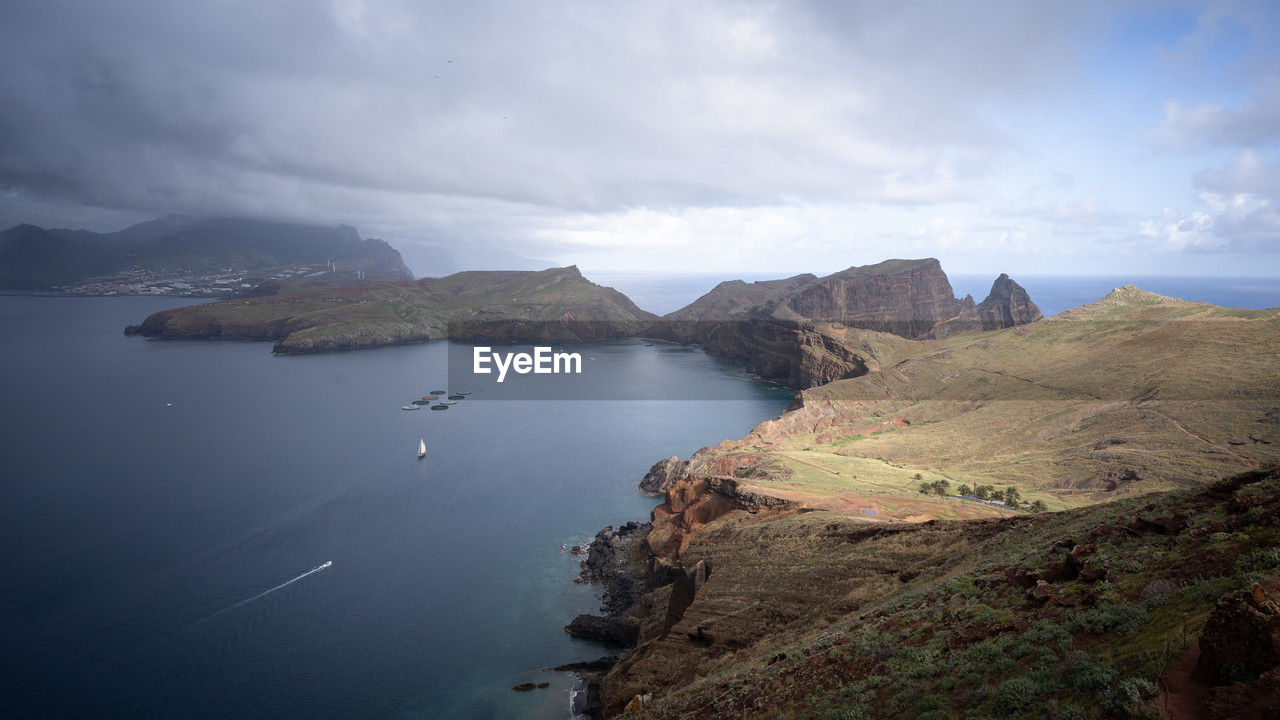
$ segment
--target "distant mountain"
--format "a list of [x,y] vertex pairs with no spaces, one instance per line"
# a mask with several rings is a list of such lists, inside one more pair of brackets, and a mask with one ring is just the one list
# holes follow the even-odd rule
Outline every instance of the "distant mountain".
[[45,229],[24,223],[0,232],[0,289],[47,290],[135,270],[181,276],[213,272],[228,268],[249,273],[290,265],[324,265],[335,261],[342,269],[363,272],[365,277],[407,281],[412,277],[398,252],[379,239],[362,239],[356,229],[348,226],[324,226],[238,218],[203,219],[186,216],[168,216],[109,233],[64,229]]

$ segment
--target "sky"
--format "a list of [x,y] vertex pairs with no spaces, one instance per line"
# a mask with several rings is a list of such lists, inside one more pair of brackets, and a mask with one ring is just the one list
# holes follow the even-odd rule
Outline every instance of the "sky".
[[109,3],[44,0],[0,4],[0,227],[21,223],[108,231],[160,215],[239,216],[349,224],[407,251],[424,244],[537,258],[603,271],[764,273],[827,272],[893,257],[938,257],[949,272],[1280,276],[1280,5],[1264,2],[707,2],[702,0],[489,2],[117,0]]

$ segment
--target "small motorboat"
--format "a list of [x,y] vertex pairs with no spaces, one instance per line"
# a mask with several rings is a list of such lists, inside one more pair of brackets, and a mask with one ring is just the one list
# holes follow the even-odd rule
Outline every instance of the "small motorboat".
[[401,407],[402,410],[409,411],[420,410],[422,406],[413,404],[409,404]]
[[438,399],[439,395],[425,395],[420,399],[427,401],[433,401]]
[[440,400],[440,405],[448,406],[452,405],[457,404],[457,400]]
[[445,395],[447,391],[443,390],[438,390],[434,391],[429,391],[429,394],[438,396],[443,395]]
[[448,405],[438,404],[431,406],[431,410],[437,411],[442,410],[446,410],[450,409]]
[[448,399],[452,401],[464,400],[467,399],[467,396],[463,394],[453,394],[448,396]]
[[410,403],[418,406],[426,405],[430,404],[431,400],[424,399],[420,400],[415,400]]
[[421,459],[425,458],[427,452],[425,444],[425,440],[420,438],[417,457]]
[[465,396],[471,395],[473,393],[472,392],[468,390],[466,391],[456,391],[455,394]]

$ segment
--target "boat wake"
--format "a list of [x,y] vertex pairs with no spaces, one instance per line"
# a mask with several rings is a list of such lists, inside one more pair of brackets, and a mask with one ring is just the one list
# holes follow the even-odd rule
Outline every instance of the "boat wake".
[[333,563],[331,560],[326,562],[285,582],[253,596],[238,602],[214,613],[194,623],[199,624],[231,611],[262,598],[270,594],[282,589],[307,577],[330,567]]

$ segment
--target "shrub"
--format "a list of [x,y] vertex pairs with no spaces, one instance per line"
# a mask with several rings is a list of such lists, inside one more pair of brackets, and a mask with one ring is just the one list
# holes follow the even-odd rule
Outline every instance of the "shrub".
[[1236,566],[1239,572],[1260,572],[1274,569],[1280,567],[1280,548],[1272,548],[1265,550],[1259,550],[1246,555],[1242,554],[1237,560]]
[[1114,681],[1115,673],[1112,669],[1091,659],[1077,661],[1068,672],[1067,679],[1071,686],[1077,690],[1084,691],[1094,691],[1101,690],[1107,687]]
[[1155,696],[1157,690],[1148,680],[1130,677],[1123,680],[1111,690],[1104,705],[1107,710],[1123,717],[1141,717],[1147,714],[1144,707],[1146,701]]
[[1084,716],[1080,710],[1074,706],[1063,704],[1056,700],[1051,700],[1044,706],[1044,716],[1049,720],[1084,720]]
[[996,689],[992,697],[992,708],[998,715],[1007,716],[1029,707],[1035,700],[1040,691],[1038,685],[1030,679],[1023,677],[1016,677],[1001,683]]
[[1071,635],[1059,622],[1043,619],[1038,621],[1024,632],[1022,638],[1024,642],[1048,648],[1053,648],[1060,652],[1069,651],[1073,646]]
[[1073,633],[1100,634],[1113,631],[1126,633],[1149,620],[1149,614],[1141,605],[1124,603],[1078,611],[1068,622],[1067,629]]

